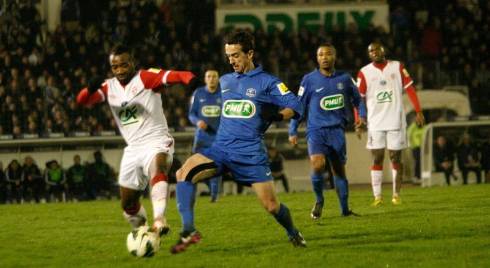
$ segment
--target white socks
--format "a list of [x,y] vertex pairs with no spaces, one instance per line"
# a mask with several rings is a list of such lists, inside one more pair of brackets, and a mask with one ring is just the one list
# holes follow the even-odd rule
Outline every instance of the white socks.
[[167,201],[168,191],[168,185],[167,181],[159,181],[151,187],[151,198],[153,209],[153,213],[154,219],[159,219],[163,220],[165,214]]
[[371,178],[373,194],[375,198],[377,197],[381,197],[382,187],[383,175],[383,171],[381,170],[371,170]]

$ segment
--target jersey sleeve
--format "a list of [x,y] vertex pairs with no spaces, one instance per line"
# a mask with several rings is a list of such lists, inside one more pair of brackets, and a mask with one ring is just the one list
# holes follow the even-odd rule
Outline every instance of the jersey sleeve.
[[403,88],[406,89],[410,87],[413,83],[413,81],[408,72],[402,63],[400,63],[400,73],[401,75]]
[[158,91],[162,85],[168,85],[180,83],[187,84],[195,77],[191,72],[187,71],[179,71],[158,69],[154,68],[151,68],[147,70],[142,70],[140,73],[140,77],[144,84],[145,88],[150,89],[154,91]]
[[76,101],[78,105],[86,106],[90,106],[99,103],[103,102],[107,99],[108,91],[108,87],[107,82],[106,82],[102,84],[102,87],[95,92],[91,94],[89,93],[88,88],[84,88],[79,92],[77,96]]
[[197,125],[197,123],[199,120],[199,111],[198,102],[194,101],[196,100],[196,96],[198,91],[196,89],[192,95],[190,102],[189,113],[188,117],[190,121],[193,125]]
[[351,98],[351,102],[356,110],[357,110],[359,116],[365,118],[366,116],[366,108],[364,103],[361,98],[360,91],[356,85],[355,81],[353,79],[350,75],[347,75],[347,83],[349,91]]
[[288,132],[290,136],[296,136],[297,134],[297,130],[301,121],[306,117],[306,107],[308,107],[310,97],[309,96],[307,88],[307,83],[304,78],[301,82],[300,87],[298,91],[298,94],[297,98],[298,98],[301,104],[305,109],[305,110],[300,118],[294,118],[290,120],[290,122]]
[[303,113],[303,107],[297,96],[292,93],[283,82],[282,82],[277,79],[273,79],[269,85],[269,92],[270,100],[273,104],[284,108],[288,108],[292,109],[295,113],[294,119],[300,118]]
[[359,91],[361,97],[365,97],[367,89],[367,85],[365,77],[362,71],[359,71],[357,77],[357,81],[356,85]]

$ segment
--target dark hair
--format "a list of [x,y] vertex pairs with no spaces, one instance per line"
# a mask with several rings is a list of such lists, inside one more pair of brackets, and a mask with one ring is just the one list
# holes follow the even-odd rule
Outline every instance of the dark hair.
[[132,56],[131,51],[128,47],[122,44],[117,44],[110,50],[110,54],[113,55],[118,55],[122,54],[127,53],[131,56]]
[[242,51],[246,53],[251,50],[255,50],[255,39],[253,35],[250,32],[242,30],[235,30],[231,32],[226,36],[225,35],[224,42],[226,44],[238,44],[242,46]]
[[328,43],[322,43],[318,46],[317,50],[321,47],[328,47],[332,48],[332,49],[336,55],[336,49],[334,45],[330,43],[326,42]]

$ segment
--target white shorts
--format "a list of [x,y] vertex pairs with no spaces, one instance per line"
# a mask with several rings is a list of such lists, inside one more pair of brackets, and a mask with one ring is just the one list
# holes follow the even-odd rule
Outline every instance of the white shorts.
[[142,146],[127,146],[124,151],[120,166],[119,178],[118,179],[119,186],[126,188],[143,191],[148,185],[150,172],[149,169],[152,161],[157,153],[167,153],[167,161],[170,167],[173,159],[174,147],[173,137],[170,137],[163,139],[151,142]]
[[367,149],[382,149],[386,148],[389,150],[400,150],[404,149],[408,147],[408,141],[406,133],[406,128],[403,128],[399,130],[375,131],[368,130],[367,145],[366,144]]

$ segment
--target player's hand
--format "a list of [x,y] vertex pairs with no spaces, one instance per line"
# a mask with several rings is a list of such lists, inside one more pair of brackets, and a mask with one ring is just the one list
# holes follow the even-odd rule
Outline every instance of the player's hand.
[[355,124],[355,129],[356,135],[360,141],[361,137],[362,139],[362,133],[364,130],[366,126],[366,119],[364,118],[360,118]]
[[104,77],[99,76],[95,76],[91,78],[90,78],[88,82],[88,86],[87,87],[90,94],[91,94],[97,91],[101,86],[104,82],[105,81]]
[[425,118],[422,112],[417,112],[416,115],[416,119],[415,117],[416,123],[419,127],[421,127],[425,125]]
[[290,144],[293,144],[291,145],[296,146],[298,142],[297,143],[298,137],[296,135],[294,136],[289,136],[288,141],[289,139]]
[[208,126],[203,120],[199,120],[197,123],[197,127],[203,130],[206,130]]
[[283,114],[279,112],[279,107],[275,105],[271,104],[267,104],[263,106],[262,107],[261,116],[264,120],[269,122],[278,121],[283,121],[284,117],[284,115]]

